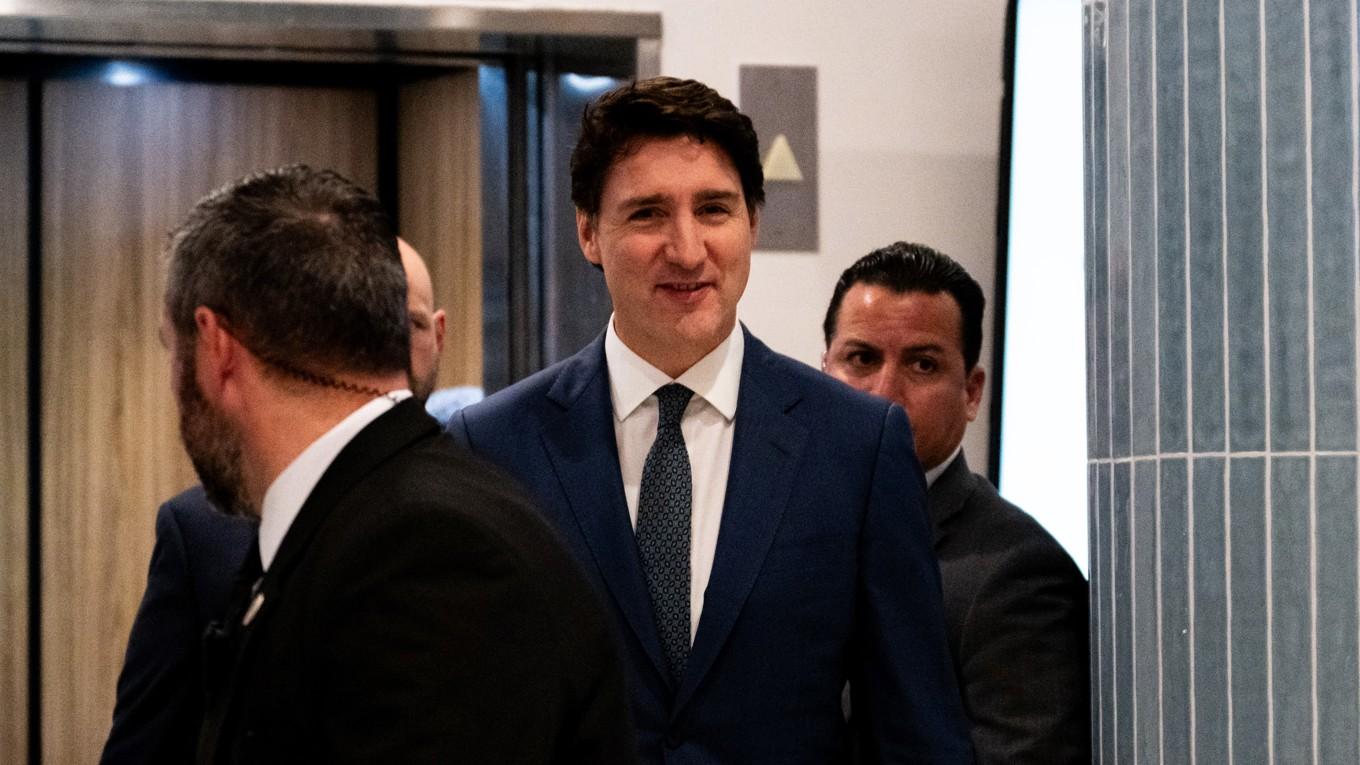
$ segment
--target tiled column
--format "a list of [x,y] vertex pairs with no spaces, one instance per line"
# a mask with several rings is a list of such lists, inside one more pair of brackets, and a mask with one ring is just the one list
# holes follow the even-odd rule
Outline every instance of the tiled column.
[[1093,739],[1101,763],[1360,763],[1360,645],[1357,516],[1357,362],[1360,272],[1356,0],[1086,0],[1086,184],[1092,621]]

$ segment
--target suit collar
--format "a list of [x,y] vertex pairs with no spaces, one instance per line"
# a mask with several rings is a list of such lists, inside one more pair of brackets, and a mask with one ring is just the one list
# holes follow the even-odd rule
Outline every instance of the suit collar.
[[297,563],[316,532],[338,502],[366,475],[391,456],[419,438],[438,433],[438,425],[415,399],[409,398],[398,403],[364,427],[341,449],[310,493],[284,536],[265,579],[282,581]]
[[933,538],[938,542],[946,525],[962,508],[976,490],[976,478],[970,470],[963,453],[959,453],[931,485],[928,491],[928,508],[931,521]]
[[310,493],[320,480],[326,469],[344,447],[366,426],[401,400],[411,396],[409,391],[404,390],[391,395],[378,396],[359,407],[306,447],[274,480],[264,495],[261,507],[261,519],[259,527],[259,552],[263,567],[268,570],[281,542]]

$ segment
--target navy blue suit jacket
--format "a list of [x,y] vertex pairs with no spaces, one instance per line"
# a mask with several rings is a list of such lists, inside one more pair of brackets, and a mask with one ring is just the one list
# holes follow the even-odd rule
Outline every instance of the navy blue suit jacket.
[[235,581],[256,531],[255,523],[219,512],[210,505],[201,487],[193,487],[162,504],[156,518],[156,540],[149,568],[147,587],[132,629],[118,683],[113,723],[100,763],[193,762],[203,712],[202,637],[206,626],[223,615]]
[[940,585],[925,508],[925,489],[904,412],[774,352],[747,333],[727,491],[711,579],[685,674],[676,688],[667,675],[620,477],[602,336],[577,355],[456,414],[448,426],[452,436],[526,485],[612,606],[624,651],[643,762],[694,763],[825,763],[843,760],[851,737],[840,705],[844,683],[851,681],[857,742],[869,762],[970,763],[968,734],[946,644]]

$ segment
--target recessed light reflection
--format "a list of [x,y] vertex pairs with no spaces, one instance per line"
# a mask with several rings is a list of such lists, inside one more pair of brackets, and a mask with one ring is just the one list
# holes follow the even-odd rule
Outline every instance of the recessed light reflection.
[[571,73],[564,75],[564,80],[567,86],[579,92],[586,93],[598,93],[613,87],[616,83],[616,79],[606,76],[590,76]]
[[130,62],[120,61],[115,61],[107,64],[102,75],[102,79],[109,84],[119,87],[130,87],[147,84],[155,79],[153,70],[146,66]]

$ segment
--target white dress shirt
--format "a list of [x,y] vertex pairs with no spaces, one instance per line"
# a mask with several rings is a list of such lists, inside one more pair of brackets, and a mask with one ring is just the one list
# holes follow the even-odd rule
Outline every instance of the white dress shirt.
[[401,389],[375,398],[358,408],[302,451],[278,476],[266,491],[261,508],[261,519],[258,533],[262,569],[268,570],[285,536],[306,500],[326,470],[346,445],[364,428],[399,402],[412,395],[411,390]]
[[605,336],[605,354],[609,375],[620,470],[631,522],[636,530],[641,478],[646,458],[656,438],[659,412],[655,390],[675,381],[695,392],[682,416],[681,427],[691,467],[692,495],[690,562],[690,612],[691,642],[698,628],[718,540],[733,445],[734,425],[744,351],[744,338],[739,323],[722,343],[674,380],[637,355],[623,343],[614,330],[612,315]]
[[949,457],[930,470],[925,472],[925,479],[927,488],[931,487],[936,480],[957,459],[962,449],[962,442],[959,443]]

